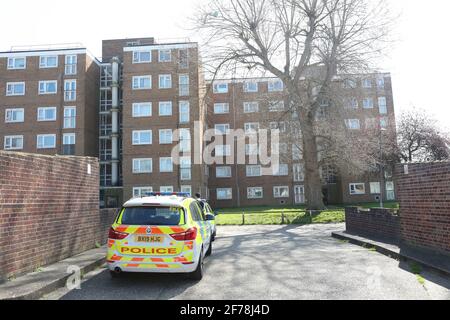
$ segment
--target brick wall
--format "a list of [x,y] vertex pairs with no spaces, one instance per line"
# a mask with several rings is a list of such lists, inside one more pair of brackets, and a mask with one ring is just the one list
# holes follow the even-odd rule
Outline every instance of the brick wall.
[[[6,278],[34,270],[38,267],[58,261],[95,247],[96,243],[101,244],[105,242],[107,237],[107,231],[115,215],[115,210],[105,210],[99,211],[99,166],[97,158],[67,157],[58,157],[6,152],[0,150],[0,278]],[[87,172],[90,165],[91,174]]]
[[401,218],[401,233],[403,241],[408,244],[432,249],[448,253],[450,253],[450,162],[438,162],[434,163],[420,163],[407,165],[407,173],[406,175],[404,165],[398,165],[396,169],[397,183],[397,192],[401,210],[400,214]]
[[387,209],[371,209],[365,210],[354,207],[349,207],[345,209],[346,221],[346,228],[347,232],[359,235],[380,238],[393,241],[394,242],[398,242],[400,237],[400,223],[399,216],[394,211]]

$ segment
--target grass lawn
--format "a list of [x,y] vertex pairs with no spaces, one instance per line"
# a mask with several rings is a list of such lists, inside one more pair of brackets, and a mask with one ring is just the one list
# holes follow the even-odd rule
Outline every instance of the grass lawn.
[[[271,225],[292,224],[305,225],[303,224],[338,223],[345,222],[344,205],[340,206],[332,206],[318,214],[309,215],[304,206],[270,207],[255,207],[237,208],[217,209],[218,215],[215,222],[219,225]],[[359,205],[352,205],[366,208],[379,207],[378,203],[367,203]],[[385,208],[398,208],[398,204],[394,202],[386,203]],[[244,212],[244,221],[243,219]]]

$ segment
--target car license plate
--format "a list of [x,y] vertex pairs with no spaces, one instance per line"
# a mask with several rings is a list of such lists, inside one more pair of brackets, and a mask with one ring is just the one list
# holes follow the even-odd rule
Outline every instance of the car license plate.
[[150,243],[162,243],[164,240],[165,239],[161,236],[146,236],[138,235],[140,236],[135,236],[135,242]]

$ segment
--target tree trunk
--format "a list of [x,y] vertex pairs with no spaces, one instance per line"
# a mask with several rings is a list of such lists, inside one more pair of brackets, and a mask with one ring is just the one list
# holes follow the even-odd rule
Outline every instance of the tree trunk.
[[307,119],[306,121],[302,121],[303,149],[303,155],[305,166],[305,191],[307,206],[307,210],[324,210],[325,206],[323,200],[322,183],[319,170],[319,164],[317,144],[316,138],[314,134],[312,126]]

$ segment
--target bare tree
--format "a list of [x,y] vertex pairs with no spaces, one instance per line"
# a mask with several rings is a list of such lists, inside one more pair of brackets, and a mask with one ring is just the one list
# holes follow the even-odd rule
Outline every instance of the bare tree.
[[437,124],[437,121],[428,116],[424,110],[414,109],[402,113],[399,118],[397,131],[398,133],[398,155],[401,160],[405,162],[422,161],[438,161],[450,159],[450,137],[442,131]]
[[[287,95],[289,119],[293,114],[302,131],[297,142],[302,148],[305,171],[305,193],[309,209],[320,210],[324,208],[320,172],[320,144],[334,135],[330,128],[325,126],[328,134],[323,134],[318,116],[322,99],[337,100],[333,88],[340,74],[358,73],[369,70],[385,46],[390,28],[390,18],[385,1],[353,0],[211,0],[208,4],[199,9],[196,25],[208,49],[204,57],[205,66],[215,77],[221,74],[228,75],[237,71],[243,73],[260,73],[277,77],[283,81]],[[338,126],[345,126],[342,121]]]

